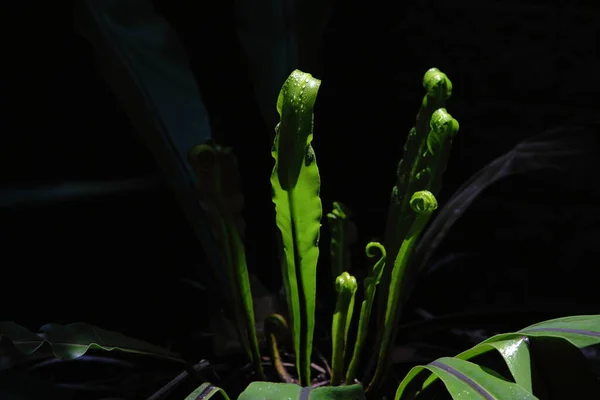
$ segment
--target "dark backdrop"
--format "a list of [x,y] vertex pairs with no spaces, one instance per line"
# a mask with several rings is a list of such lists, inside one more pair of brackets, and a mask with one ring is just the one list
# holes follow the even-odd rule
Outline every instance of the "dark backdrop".
[[[197,277],[204,263],[202,253],[171,193],[159,180],[157,166],[96,69],[91,47],[71,30],[70,13],[49,19],[50,5],[33,12],[23,2],[23,23],[5,35],[2,117],[1,173],[3,189],[21,189],[78,181],[100,182],[149,177],[137,190],[83,199],[30,202],[31,198],[2,202],[1,230],[0,320],[14,320],[33,328],[47,322],[83,321],[160,340],[199,325],[205,299],[176,281],[181,277]],[[421,77],[428,68],[436,66],[451,78],[455,88],[447,109],[461,122],[440,197],[441,203],[470,175],[521,140],[555,126],[585,122],[597,116],[600,62],[597,53],[600,31],[595,17],[598,10],[583,2],[466,1],[416,1],[393,7],[389,4],[337,2],[324,36],[322,84],[316,108],[315,146],[323,182],[323,206],[340,199],[353,209],[362,244],[383,232],[388,199],[401,149],[423,95]],[[573,189],[549,176],[531,176],[506,180],[488,190],[455,227],[433,260],[455,256],[441,271],[425,281],[415,296],[430,312],[439,313],[489,307],[502,301],[517,308],[533,304],[569,305],[598,309],[598,297],[592,274],[597,267],[600,220],[597,179]],[[273,288],[277,283],[272,239],[268,176],[271,166],[269,132],[257,112],[242,53],[233,30],[231,1],[219,1],[204,9],[189,2],[158,2],[159,8],[173,24],[187,46],[216,131],[238,153],[247,200],[247,220],[253,236],[259,238],[251,246],[253,268]],[[479,291],[468,290],[468,285],[481,277],[486,285]]]

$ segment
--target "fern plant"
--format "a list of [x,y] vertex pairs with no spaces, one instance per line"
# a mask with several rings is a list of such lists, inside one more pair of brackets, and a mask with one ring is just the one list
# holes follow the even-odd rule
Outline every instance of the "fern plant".
[[[275,164],[271,176],[277,227],[280,235],[281,267],[287,305],[287,315],[274,314],[265,319],[265,347],[258,338],[243,241],[245,232],[241,214],[243,199],[239,189],[236,160],[230,149],[213,144],[201,144],[190,151],[190,161],[199,179],[200,203],[209,217],[214,236],[220,248],[223,270],[215,271],[226,293],[240,342],[253,366],[258,380],[250,384],[238,399],[379,399],[392,394],[380,392],[387,377],[403,304],[410,291],[415,274],[439,241],[435,225],[427,243],[420,239],[438,206],[436,199],[453,139],[458,131],[458,123],[446,110],[445,103],[452,93],[452,84],[445,74],[433,68],[426,72],[423,82],[426,92],[414,127],[409,134],[393,188],[384,243],[372,242],[366,245],[367,256],[375,261],[365,280],[357,321],[353,319],[359,281],[349,273],[350,260],[348,249],[351,242],[350,211],[339,201],[327,216],[333,233],[331,247],[332,281],[338,294],[331,325],[332,348],[331,368],[326,377],[314,377],[313,350],[320,229],[323,211],[320,196],[320,176],[313,147],[313,109],[321,82],[309,74],[296,70],[286,79],[277,101],[277,110],[280,116],[272,151]],[[497,335],[454,357],[443,357],[426,365],[414,367],[397,386],[395,400],[425,398],[440,381],[453,399],[524,399],[547,398],[558,391],[555,376],[562,376],[570,395],[583,392],[600,394],[599,380],[592,374],[578,349],[600,343],[600,316],[575,316],[546,321],[512,333]],[[44,326],[37,335],[14,323],[4,321],[0,326],[0,335],[25,354],[44,353],[63,359],[76,359],[91,348],[147,354],[173,361],[186,363],[173,353],[117,333],[82,324]],[[209,383],[202,383],[187,399],[207,399],[216,395],[228,398],[223,390]],[[509,373],[489,369],[478,357],[496,351],[503,359]],[[266,382],[262,349],[267,351],[278,382]],[[293,354],[294,368],[290,370],[279,351],[287,345]],[[570,380],[563,370],[563,359],[579,373]],[[357,334],[354,343],[348,340],[351,329]],[[443,229],[447,229],[448,218],[442,220]],[[503,175],[498,173],[488,184]],[[547,356],[556,351],[557,358]],[[472,198],[463,199],[466,206]]]

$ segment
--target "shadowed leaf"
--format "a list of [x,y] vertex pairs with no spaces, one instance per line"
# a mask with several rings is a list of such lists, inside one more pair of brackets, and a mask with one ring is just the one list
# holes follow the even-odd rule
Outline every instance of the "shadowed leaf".
[[48,324],[40,327],[40,333],[36,334],[13,322],[0,322],[0,339],[6,339],[20,351],[27,355],[46,350],[48,345],[51,354],[61,359],[69,360],[77,358],[83,355],[90,349],[97,349],[107,351],[114,350],[162,358],[178,362],[185,363],[178,355],[160,347],[135,339],[126,336],[118,332],[105,330],[94,326],[82,323],[75,323],[67,325],[55,324]]

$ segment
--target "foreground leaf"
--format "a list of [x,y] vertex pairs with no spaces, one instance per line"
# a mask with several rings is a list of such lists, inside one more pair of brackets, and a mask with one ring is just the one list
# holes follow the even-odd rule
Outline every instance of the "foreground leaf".
[[313,109],[319,87],[320,81],[305,73],[295,70],[284,83],[277,102],[277,109],[282,119],[276,129],[276,136],[272,152],[275,164],[271,178],[276,215],[276,223],[279,229],[283,246],[282,269],[283,281],[287,298],[297,366],[300,382],[305,385],[310,385],[310,367],[314,327],[316,295],[316,271],[319,252],[318,244],[322,211],[322,204],[319,196],[320,186],[320,176],[311,142],[313,137]]
[[[454,398],[460,398],[460,387],[475,398],[494,399],[494,391],[507,390],[524,391],[529,397],[505,397],[509,398],[533,398],[534,394],[545,399],[549,393],[558,398],[582,398],[593,393],[600,393],[600,383],[593,373],[589,364],[579,349],[600,343],[600,315],[588,315],[559,318],[532,325],[517,332],[497,335],[490,338],[453,358],[442,358],[428,365],[413,368],[399,386],[395,400],[410,398],[408,388],[424,377],[428,369],[432,374],[419,386],[422,391],[438,379],[442,380]],[[482,367],[482,371],[476,369],[471,362],[463,364],[469,360],[493,350],[497,351],[503,358],[515,382],[504,381],[496,374]],[[477,386],[484,382],[477,379],[485,379],[484,390]],[[490,374],[501,380],[495,380],[482,373]],[[487,384],[493,384],[491,389],[487,388]],[[456,372],[464,373],[464,378]],[[475,386],[470,381],[474,381]]]
[[480,366],[470,362],[454,358],[445,357],[437,360],[425,366],[421,366],[413,368],[407,377],[401,384],[398,389],[395,399],[399,400],[403,398],[404,391],[410,381],[409,377],[414,377],[424,370],[428,370],[441,380],[450,394],[455,399],[472,399],[493,400],[518,399],[522,400],[533,399],[537,399],[534,395],[515,383],[507,381],[498,375],[489,372]]
[[527,337],[523,336],[512,339],[494,341],[486,343],[482,343],[469,350],[458,355],[456,358],[466,360],[485,353],[492,350],[498,351],[504,359],[516,383],[529,391],[533,391],[531,365],[529,345]]
[[563,338],[567,340],[574,345],[580,348],[600,343],[600,315],[584,315],[580,316],[574,316],[559,318],[535,324],[523,329],[518,332],[523,333],[529,336],[549,336]]
[[47,344],[50,348],[51,354],[60,359],[69,360],[77,358],[83,355],[89,350],[119,351],[150,356],[185,363],[178,355],[160,347],[135,339],[126,336],[118,332],[105,330],[94,326],[82,323],[75,323],[67,325],[55,324],[48,324],[41,327],[40,333],[36,334],[13,322],[0,322],[0,339],[7,338],[18,350],[27,355],[43,350]]
[[278,399],[301,400],[365,400],[364,392],[361,385],[354,385],[331,387],[321,387],[319,388],[303,387],[293,384],[263,382],[253,382],[247,388],[238,398],[238,400],[271,400]]

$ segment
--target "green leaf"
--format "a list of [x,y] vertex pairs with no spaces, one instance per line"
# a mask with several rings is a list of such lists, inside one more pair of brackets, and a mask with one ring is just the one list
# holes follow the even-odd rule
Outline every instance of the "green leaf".
[[238,400],[258,400],[281,399],[299,399],[302,389],[299,385],[284,383],[260,382],[253,382],[239,395]]
[[534,395],[515,383],[508,381],[476,364],[455,358],[443,357],[425,366],[414,367],[407,376],[401,383],[396,393],[395,400],[402,400],[409,383],[423,370],[428,370],[442,381],[453,399],[480,399],[485,400],[504,399],[518,399],[522,400],[533,399],[537,399]]
[[[545,398],[549,392],[557,398],[584,398],[592,393],[600,393],[600,384],[587,361],[578,348],[594,345],[600,343],[600,314],[559,318],[532,325],[517,332],[497,335],[490,338],[451,359],[463,361],[469,360],[488,352],[495,350],[502,356],[519,390]],[[421,392],[439,378],[444,380],[443,376],[429,366],[416,367],[406,376],[398,389],[396,400],[403,398],[410,384],[415,383],[418,377],[422,377],[423,368],[433,372],[420,386]],[[478,375],[466,375],[473,381]],[[445,358],[436,361],[449,364]],[[469,393],[475,390],[478,393],[476,388],[470,388]],[[449,391],[449,383],[444,381]],[[474,372],[472,367],[468,371]],[[438,369],[444,367],[438,365]],[[497,374],[484,370],[489,373]]]
[[529,336],[549,336],[563,338],[567,340],[574,345],[580,348],[600,343],[600,315],[585,315],[581,316],[573,316],[560,318],[547,321],[532,325],[519,331],[519,333],[523,333]]
[[277,102],[277,107],[281,120],[276,129],[276,135],[272,152],[275,164],[271,178],[276,215],[276,222],[280,232],[283,247],[282,268],[283,280],[287,298],[297,366],[300,382],[307,385],[310,383],[310,366],[314,328],[314,318],[316,298],[316,271],[319,252],[318,245],[322,207],[320,196],[320,178],[314,152],[310,143],[313,137],[313,109],[319,87],[320,81],[305,73],[295,70],[284,83]]
[[137,339],[130,338],[118,332],[105,330],[94,326],[82,323],[75,323],[67,325],[55,324],[47,324],[40,328],[41,333],[36,334],[13,322],[0,322],[0,339],[6,337],[18,350],[27,355],[43,350],[45,344],[49,346],[52,354],[58,358],[68,360],[74,359],[83,355],[90,349],[97,349],[107,351],[119,351],[144,355],[185,363],[178,355],[167,350]]
[[301,400],[364,400],[365,396],[362,388],[359,384],[346,386],[313,388],[309,387],[303,388],[295,384],[260,382],[253,382],[247,388],[238,398],[238,400],[271,400],[278,399]]
[[185,400],[206,400],[212,398],[216,394],[220,394],[225,400],[229,400],[229,398],[224,390],[209,383],[205,382],[196,389],[185,398]]
[[504,359],[516,383],[522,387],[529,391],[533,391],[532,381],[531,364],[529,347],[527,337],[523,336],[512,339],[494,341],[486,343],[482,343],[456,356],[457,359],[467,360],[479,355],[483,354],[491,350],[497,350]]
[[358,384],[343,386],[333,387],[323,387],[314,389],[310,392],[309,396],[309,400],[365,400],[365,395],[362,386]]

